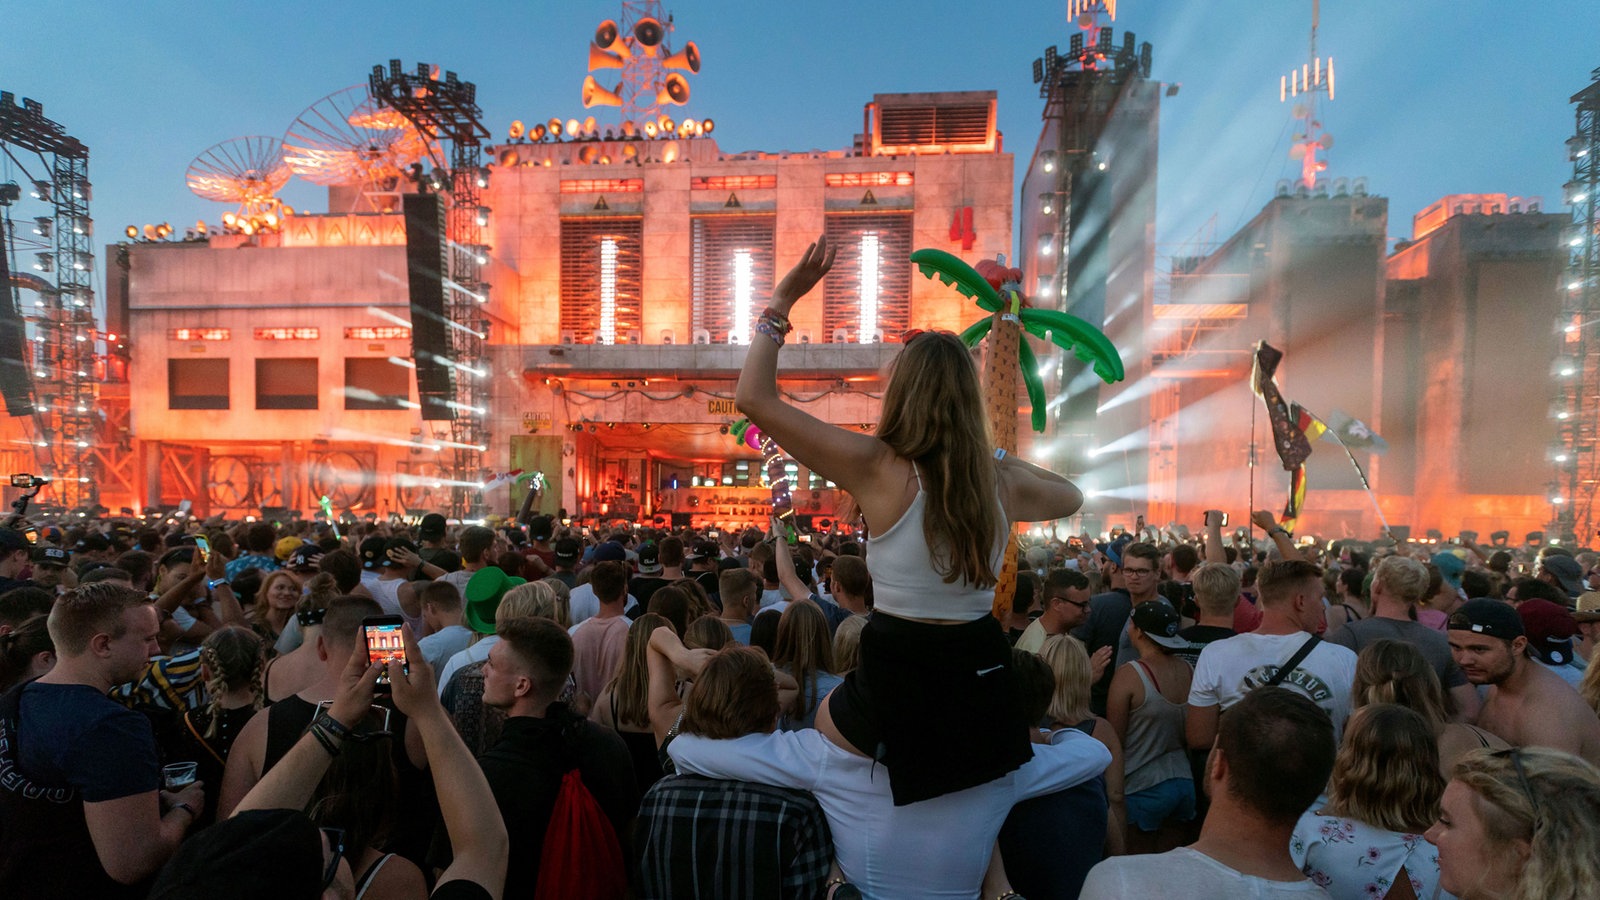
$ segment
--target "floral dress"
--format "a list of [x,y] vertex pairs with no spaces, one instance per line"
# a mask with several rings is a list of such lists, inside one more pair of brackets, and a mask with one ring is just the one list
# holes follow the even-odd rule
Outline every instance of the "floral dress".
[[1324,795],[1300,819],[1291,838],[1290,851],[1295,864],[1316,884],[1324,888],[1334,900],[1380,900],[1387,895],[1403,865],[1416,896],[1422,900],[1451,897],[1440,889],[1438,851],[1418,833],[1400,833],[1372,826],[1352,818],[1339,817],[1318,812],[1328,804]]

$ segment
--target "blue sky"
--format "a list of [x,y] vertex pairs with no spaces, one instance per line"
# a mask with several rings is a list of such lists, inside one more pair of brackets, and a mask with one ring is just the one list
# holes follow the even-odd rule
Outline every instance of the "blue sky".
[[[190,160],[218,141],[242,135],[277,135],[318,98],[362,81],[372,65],[392,58],[438,63],[477,83],[487,124],[498,137],[511,120],[580,117],[587,42],[599,20],[621,16],[617,2],[303,2],[202,4],[0,0],[0,19],[12,37],[0,59],[0,88],[44,102],[46,113],[90,146],[97,242],[113,242],[126,224],[170,221],[180,232],[200,217],[216,223],[227,207],[190,195],[183,180]],[[1320,50],[1338,63],[1338,95],[1322,119],[1336,139],[1327,176],[1367,176],[1372,193],[1391,198],[1390,237],[1408,236],[1411,214],[1448,192],[1494,192],[1544,196],[1546,210],[1560,209],[1560,184],[1569,177],[1563,144],[1574,128],[1569,98],[1600,62],[1592,36],[1600,31],[1600,2],[1553,0],[1514,5],[1486,0],[1323,0]],[[695,40],[705,61],[689,104],[674,114],[714,118],[723,150],[843,148],[861,126],[863,105],[877,92],[996,89],[1006,146],[1023,166],[1039,132],[1041,103],[1029,69],[1048,43],[1067,44],[1066,0],[880,2],[683,0],[665,6],[677,19],[676,45]],[[1154,77],[1182,87],[1163,107],[1158,236],[1171,253],[1215,215],[1219,241],[1248,219],[1297,168],[1287,159],[1289,110],[1277,100],[1278,76],[1305,60],[1311,0],[1121,0],[1116,26],[1154,44]],[[322,189],[294,180],[283,196],[297,208],[324,209]],[[0,176],[22,180],[7,161],[0,160]]]

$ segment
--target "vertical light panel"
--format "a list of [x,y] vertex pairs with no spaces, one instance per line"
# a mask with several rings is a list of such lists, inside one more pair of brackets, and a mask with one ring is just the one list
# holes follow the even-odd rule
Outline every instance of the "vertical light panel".
[[617,243],[614,238],[601,238],[600,247],[600,320],[596,342],[608,345],[616,343],[617,259]]
[[860,268],[859,343],[874,343],[874,333],[877,329],[880,274],[880,244],[878,235],[874,232],[862,234],[861,243]]
[[733,254],[734,326],[730,336],[730,343],[748,344],[751,338],[751,311],[754,275],[752,253],[747,249],[738,249]]

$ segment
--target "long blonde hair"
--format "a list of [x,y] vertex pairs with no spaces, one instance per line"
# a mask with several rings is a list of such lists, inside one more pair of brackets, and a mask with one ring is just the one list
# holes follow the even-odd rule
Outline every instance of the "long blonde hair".
[[1421,833],[1439,816],[1439,800],[1446,784],[1439,773],[1438,748],[1432,724],[1419,713],[1398,704],[1381,703],[1361,707],[1350,717],[1330,780],[1328,812],[1394,832]]
[[1592,657],[1579,687],[1580,693],[1584,700],[1600,715],[1600,653]]
[[1379,703],[1400,705],[1419,713],[1436,732],[1447,724],[1454,711],[1452,701],[1443,689],[1436,673],[1416,647],[1404,641],[1381,639],[1363,648],[1358,657],[1352,691],[1352,701],[1354,708]]
[[665,617],[654,613],[645,613],[635,620],[629,628],[623,652],[614,674],[603,691],[611,693],[611,709],[617,721],[640,727],[650,726],[648,706],[648,647],[651,634],[660,626],[673,627]]
[[922,529],[936,569],[946,583],[962,582],[978,588],[992,587],[997,581],[992,559],[1001,533],[1001,515],[996,496],[996,473],[978,374],[969,350],[956,335],[927,332],[908,342],[897,357],[882,403],[883,414],[875,434],[896,453],[917,466],[925,499]]
[[1084,645],[1072,635],[1061,634],[1047,638],[1038,654],[1055,676],[1055,690],[1047,713],[1054,722],[1071,726],[1091,717],[1090,703],[1092,672],[1089,656]]
[[265,660],[263,639],[253,631],[242,627],[224,627],[207,636],[201,646],[200,659],[208,674],[205,684],[207,695],[206,711],[208,722],[204,736],[209,739],[216,737],[224,710],[222,703],[225,693],[247,685],[252,693],[251,709],[262,709],[265,693],[262,678]]
[[1471,790],[1490,845],[1482,848],[1485,853],[1511,853],[1510,843],[1517,840],[1528,841],[1531,849],[1518,877],[1511,900],[1577,900],[1593,896],[1594,886],[1600,883],[1600,770],[1576,756],[1545,748],[1518,748],[1498,751],[1483,749],[1468,752],[1457,766],[1453,778]]

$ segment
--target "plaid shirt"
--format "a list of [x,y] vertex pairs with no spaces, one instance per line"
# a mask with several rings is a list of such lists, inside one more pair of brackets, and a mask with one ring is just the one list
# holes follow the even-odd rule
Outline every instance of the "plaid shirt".
[[830,832],[820,806],[811,793],[757,784],[678,774],[658,781],[644,796],[637,819],[634,844],[638,851],[638,900],[769,898],[808,900],[824,897],[832,849]]

